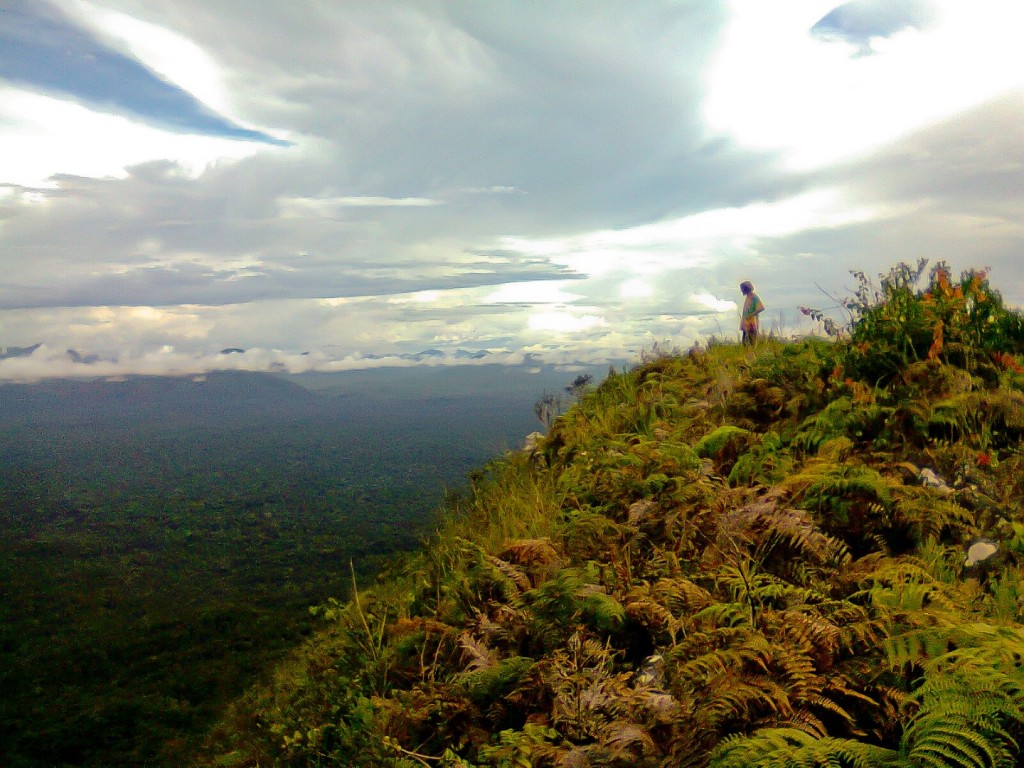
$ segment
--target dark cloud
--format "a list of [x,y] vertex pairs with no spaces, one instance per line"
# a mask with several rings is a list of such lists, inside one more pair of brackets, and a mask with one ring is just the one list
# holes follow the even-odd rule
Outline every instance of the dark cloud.
[[40,342],[27,347],[18,347],[14,346],[5,348],[0,348],[0,360],[21,357],[29,357],[38,349],[43,345]]
[[846,181],[861,191],[859,200],[927,200],[929,205],[945,211],[990,216],[1002,214],[1018,223],[1024,200],[1024,187],[1021,183],[1024,164],[1024,91],[1016,91],[906,137],[869,158],[831,170],[824,178]]
[[285,13],[279,3],[217,3],[215,14],[205,2],[182,0],[173,13],[144,3],[118,3],[154,23],[164,23],[216,53],[228,69],[231,85],[249,96],[241,108],[258,124],[287,125],[295,134],[314,138],[325,153],[309,166],[303,184],[340,194],[433,197],[453,201],[461,190],[494,187],[515,188],[519,193],[459,202],[479,220],[515,232],[528,227],[534,235],[611,226],[631,226],[657,217],[749,202],[780,191],[770,155],[742,150],[705,131],[701,107],[706,85],[701,75],[715,53],[728,18],[725,5],[602,3],[585,7],[572,4],[518,3],[513,6],[419,2],[335,3]]
[[244,128],[218,115],[185,91],[161,78],[135,60],[112,49],[86,30],[76,25],[57,8],[44,0],[12,0],[0,12],[0,77],[32,88],[65,95],[97,108],[123,113],[169,130],[225,137],[285,146],[289,143],[260,132]]

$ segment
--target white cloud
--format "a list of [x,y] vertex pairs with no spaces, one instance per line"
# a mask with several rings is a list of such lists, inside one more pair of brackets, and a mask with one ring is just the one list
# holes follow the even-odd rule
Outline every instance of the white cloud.
[[642,279],[632,279],[622,283],[619,288],[619,295],[624,298],[643,298],[651,296],[654,292],[650,284],[646,281]]
[[99,178],[108,177],[125,178],[129,167],[159,158],[175,161],[182,172],[194,178],[218,162],[250,157],[261,151],[272,151],[268,146],[213,137],[172,133],[138,123],[121,116],[98,112],[72,102],[0,84],[0,122],[5,161],[0,168],[0,182],[29,187],[55,186],[51,177],[61,174]]
[[574,281],[536,281],[503,284],[483,298],[483,302],[489,304],[548,304],[571,303],[584,297],[580,294],[564,290]]
[[734,0],[732,18],[724,45],[709,76],[710,93],[703,112],[710,126],[751,147],[780,150],[792,168],[811,168],[858,156],[919,128],[976,105],[1024,83],[1024,49],[1018,40],[1024,23],[1024,6],[1014,0],[982,0],[970,3],[954,0],[941,3],[940,24],[925,31],[907,30],[877,44],[877,55],[855,56],[850,47],[813,38],[807,30],[837,3],[813,0],[785,3],[766,3],[755,0]]
[[759,202],[741,207],[714,209],[691,215],[618,230],[605,230],[558,239],[533,240],[517,237],[504,238],[502,248],[533,256],[543,256],[580,274],[601,276],[618,270],[651,277],[667,271],[689,270],[710,266],[731,254],[743,253],[755,238],[781,236],[810,229],[825,229],[869,220],[880,214],[869,206],[848,204],[838,188],[818,189],[772,202]]
[[578,314],[568,311],[545,310],[529,314],[528,325],[531,330],[553,332],[559,334],[571,334],[589,330],[597,326],[602,326],[607,324],[603,318],[592,314]]
[[712,294],[708,293],[692,294],[690,300],[699,306],[705,307],[719,313],[728,313],[737,311],[738,305],[735,301],[718,298]]

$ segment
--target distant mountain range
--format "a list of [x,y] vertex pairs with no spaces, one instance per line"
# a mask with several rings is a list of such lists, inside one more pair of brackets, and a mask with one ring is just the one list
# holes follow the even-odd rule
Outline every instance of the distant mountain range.
[[3,348],[0,352],[0,360],[4,359],[29,356],[43,345],[41,343],[37,343],[27,347],[19,347],[15,346]]
[[[384,355],[380,354],[367,354],[366,359],[376,360],[393,358],[402,360],[419,361],[434,359],[439,360],[447,358],[463,360],[482,360],[494,354],[486,350],[474,351],[459,349],[450,354],[439,349],[429,349],[414,353],[409,353]],[[25,347],[12,346],[0,349],[0,360],[10,358],[31,356],[43,344],[38,343]],[[73,362],[88,365],[104,360],[101,355],[94,353],[87,353],[72,349],[67,349],[66,354]],[[247,350],[240,347],[230,347],[219,350],[219,355],[245,354]]]

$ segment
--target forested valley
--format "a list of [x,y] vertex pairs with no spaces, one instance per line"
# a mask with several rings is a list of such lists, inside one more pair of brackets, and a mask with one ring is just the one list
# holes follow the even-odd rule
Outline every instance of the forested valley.
[[430,532],[443,498],[464,484],[469,470],[521,442],[538,424],[532,407],[541,391],[576,374],[548,370],[533,376],[513,367],[489,366],[458,371],[368,372],[314,377],[312,390],[280,376],[224,372],[198,379],[140,378],[121,382],[62,381],[0,387],[0,764],[8,768],[47,766],[183,765],[225,705],[248,688],[317,624],[309,607],[350,594],[354,576],[362,583]]

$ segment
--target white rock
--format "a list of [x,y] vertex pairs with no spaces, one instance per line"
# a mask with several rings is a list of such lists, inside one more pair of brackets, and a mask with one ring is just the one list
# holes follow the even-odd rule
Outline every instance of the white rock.
[[932,470],[928,468],[920,470],[919,476],[924,486],[934,488],[946,493],[952,492],[952,490],[945,481]]
[[524,443],[523,450],[529,452],[537,450],[539,442],[545,436],[541,433],[536,431],[526,436]]
[[999,549],[998,544],[990,540],[978,540],[968,546],[964,567],[971,567],[983,562],[993,556]]

